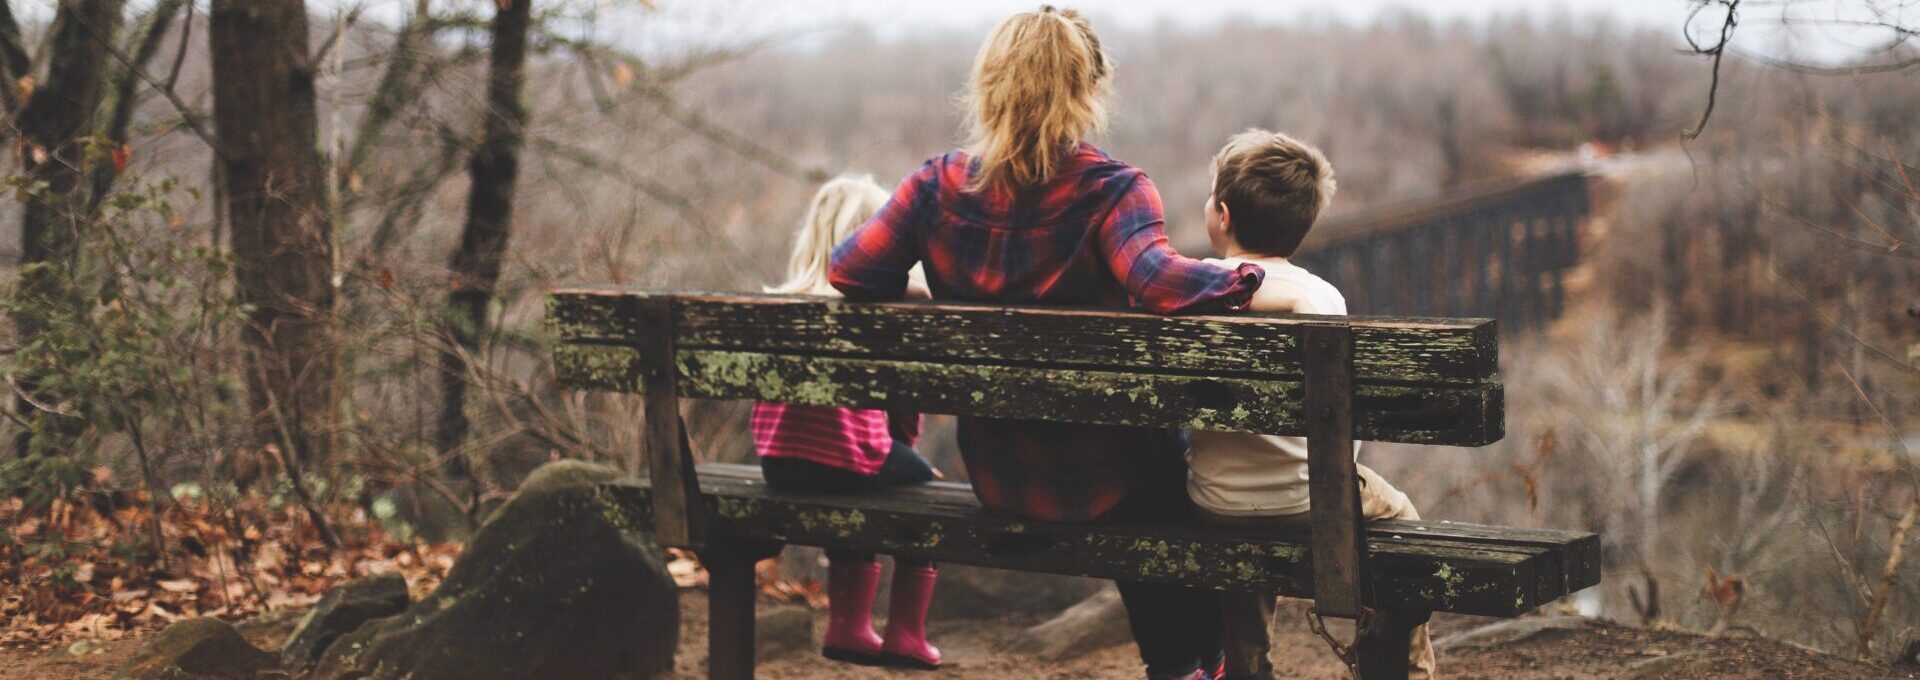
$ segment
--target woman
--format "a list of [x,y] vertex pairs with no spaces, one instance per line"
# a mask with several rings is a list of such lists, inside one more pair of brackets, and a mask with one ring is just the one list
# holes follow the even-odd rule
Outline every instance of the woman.
[[[1256,265],[1229,270],[1182,257],[1168,247],[1160,197],[1143,172],[1112,158],[1084,140],[1102,131],[1112,67],[1089,23],[1076,13],[1048,7],[1011,16],[998,25],[977,55],[966,100],[972,119],[969,147],[931,159],[901,183],[886,206],[833,253],[831,284],[851,300],[888,300],[902,297],[911,268],[922,263],[934,299],[1049,305],[1135,306],[1162,313],[1238,310],[1246,305],[1264,275]],[[989,509],[1038,520],[1077,522],[1185,513],[1183,439],[1178,432],[964,417],[959,424],[958,441],[978,498]],[[1212,592],[1149,584],[1118,583],[1150,678],[1207,678],[1217,667],[1220,653],[1218,599]]]

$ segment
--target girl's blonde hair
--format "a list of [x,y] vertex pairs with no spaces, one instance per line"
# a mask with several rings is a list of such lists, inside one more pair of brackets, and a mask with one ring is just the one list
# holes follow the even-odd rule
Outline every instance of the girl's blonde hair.
[[812,198],[789,261],[787,278],[783,283],[765,289],[768,293],[818,295],[837,295],[828,278],[832,251],[855,230],[871,218],[890,199],[890,194],[868,175],[843,175],[824,184]]
[[982,164],[969,190],[1001,187],[1013,189],[1037,186],[1054,176],[1085,137],[1104,131],[1107,119],[1105,96],[1112,67],[1088,21],[1073,10],[1060,10],[1049,5],[1008,17],[995,28],[977,55],[964,103],[972,114],[969,148]]

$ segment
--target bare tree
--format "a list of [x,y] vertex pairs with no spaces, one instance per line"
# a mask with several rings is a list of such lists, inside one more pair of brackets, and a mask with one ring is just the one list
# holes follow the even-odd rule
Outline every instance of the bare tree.
[[139,102],[138,89],[143,79],[143,70],[159,53],[162,41],[168,34],[175,18],[184,9],[188,10],[189,23],[184,25],[181,40],[183,48],[191,30],[191,6],[188,0],[158,0],[135,38],[132,55],[114,54],[121,61],[107,93],[108,115],[96,132],[99,140],[119,162],[96,164],[92,171],[90,195],[86,214],[96,214],[121,172],[121,166],[131,149],[122,150],[130,143],[130,128]]
[[1693,448],[1713,419],[1723,413],[1724,398],[1717,389],[1699,386],[1697,361],[1669,356],[1667,322],[1665,312],[1657,310],[1621,329],[1609,315],[1598,315],[1586,323],[1578,342],[1572,343],[1553,375],[1554,398],[1564,410],[1561,420],[1598,475],[1604,504],[1621,516],[1608,524],[1613,535],[1626,534],[1647,583],[1638,605],[1648,621],[1659,618],[1658,578],[1651,567],[1662,533],[1662,502],[1665,490],[1693,452]]
[[253,309],[242,339],[247,349],[244,363],[255,444],[281,448],[297,480],[302,468],[330,458],[335,418],[336,349],[330,326],[335,303],[333,276],[333,239],[323,159],[316,145],[318,124],[312,59],[308,53],[308,16],[303,0],[214,0],[209,23],[214,83],[214,119],[221,145],[238,294]]
[[[79,241],[81,207],[86,204],[82,183],[92,118],[101,98],[110,42],[117,28],[124,0],[69,0],[58,5],[46,81],[26,103],[17,120],[21,166],[27,179],[39,186],[29,193],[22,221],[20,293],[28,299],[40,301],[13,319],[21,336],[30,338],[45,329],[46,317],[32,310],[76,309],[82,304],[80,291],[69,285]],[[26,419],[45,411],[38,406],[59,402],[58,395],[41,394],[35,376],[22,376],[17,410]],[[13,45],[0,51],[0,61],[10,68],[19,65],[18,34],[9,9],[0,20],[0,43]],[[21,432],[15,443],[20,456],[28,453],[36,433],[71,432],[73,425],[56,418]]]
[[[33,64],[25,49],[16,19],[9,2],[0,1],[0,84],[16,83],[20,78],[28,75],[33,70]],[[21,104],[17,87],[0,87],[0,103],[4,103],[8,113],[18,111]]]
[[[459,245],[450,261],[452,280],[447,326],[454,343],[442,354],[442,401],[436,441],[442,451],[453,451],[465,445],[470,426],[465,410],[469,373],[467,362],[480,350],[487,325],[487,310],[494,296],[511,233],[513,198],[527,114],[522,101],[532,0],[501,0],[492,26],[492,52],[483,140],[470,161],[471,186],[467,218]],[[454,474],[472,479],[465,455],[455,455]]]

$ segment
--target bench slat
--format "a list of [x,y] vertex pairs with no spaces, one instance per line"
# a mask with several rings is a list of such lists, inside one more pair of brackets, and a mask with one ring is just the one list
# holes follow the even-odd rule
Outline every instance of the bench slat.
[[[1279,592],[1294,597],[1312,596],[1311,550],[1306,535],[1177,523],[1097,525],[1068,525],[1010,519],[957,503],[952,484],[907,488],[853,497],[774,492],[744,471],[702,467],[700,482],[718,531],[747,539],[866,550],[997,568]],[[1369,527],[1369,552],[1375,568],[1375,589],[1379,605],[1492,616],[1516,616],[1568,593],[1560,551],[1553,546],[1479,541],[1468,537],[1428,538],[1387,522]],[[604,488],[630,520],[646,527],[651,509],[645,480],[615,483]]]
[[[1169,370],[1273,376],[1301,376],[1300,337],[1304,326],[1330,319],[1303,315],[1163,316],[1106,309],[1013,307],[952,303],[850,303],[824,298],[711,294],[673,294],[676,341],[680,348],[795,354],[822,354],[871,359],[1028,363],[1097,368]],[[1339,317],[1354,326],[1357,381],[1476,383],[1497,373],[1497,333],[1492,320],[1371,317]],[[548,319],[555,334],[566,340],[623,343],[636,341],[644,330],[627,310],[633,300],[662,296],[632,289],[592,288],[561,290],[550,297]]]
[[[1601,545],[1597,534],[1581,531],[1508,527],[1449,521],[1419,521],[1377,520],[1368,523],[1368,538],[1387,539],[1408,538],[1463,541],[1484,546],[1514,546],[1524,548],[1545,548],[1560,554],[1568,589],[1573,591],[1599,584]],[[977,510],[979,505],[971,487],[964,483],[936,481],[924,484],[874,492],[877,497],[899,496],[903,502],[918,504],[934,511],[969,512]],[[703,478],[760,482],[762,476],[758,465],[707,463],[698,467]]]
[[[1542,596],[1549,600],[1599,584],[1601,580],[1601,545],[1599,535],[1582,531],[1518,528],[1449,521],[1416,521],[1382,520],[1367,523],[1368,540],[1415,540],[1434,544],[1448,542],[1488,549],[1509,547],[1528,552],[1544,549],[1552,554],[1554,563],[1560,565],[1559,581],[1543,580],[1555,594]],[[970,486],[964,483],[933,482],[925,484],[876,491],[866,497],[901,503],[904,507],[917,506],[934,513],[971,513],[980,511],[980,506]],[[758,483],[763,479],[758,465],[707,463],[698,467],[703,479]],[[1249,529],[1241,528],[1236,532],[1247,533]]]
[[[1299,378],[1207,377],[1079,369],[867,360],[707,350],[681,350],[676,359],[682,395],[695,398],[742,399],[809,405],[891,409],[979,416],[1018,414],[1036,420],[1306,435]],[[1363,383],[1355,387],[1355,437],[1368,441],[1475,446],[1496,442],[1503,436],[1503,387],[1495,382],[1425,387]],[[563,344],[555,349],[556,368],[563,383],[576,387],[633,392],[639,390],[640,351],[625,345]]]

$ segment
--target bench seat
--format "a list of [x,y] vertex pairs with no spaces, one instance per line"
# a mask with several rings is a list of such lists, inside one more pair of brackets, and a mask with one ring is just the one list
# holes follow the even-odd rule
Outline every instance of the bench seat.
[[[982,509],[967,485],[942,482],[853,496],[794,493],[767,488],[756,466],[711,464],[698,466],[700,491],[716,530],[758,542],[852,549],[1012,570],[1274,592],[1309,599],[1313,593],[1311,539],[1307,533],[1215,527],[1188,522],[1088,525],[1028,521],[991,514]],[[1506,528],[1457,523],[1380,521],[1367,523],[1367,547],[1373,563],[1375,593],[1381,607],[1503,617],[1513,617],[1601,581],[1599,536],[1586,532]],[[651,526],[650,486],[645,480],[613,483],[604,488],[636,526]]]

